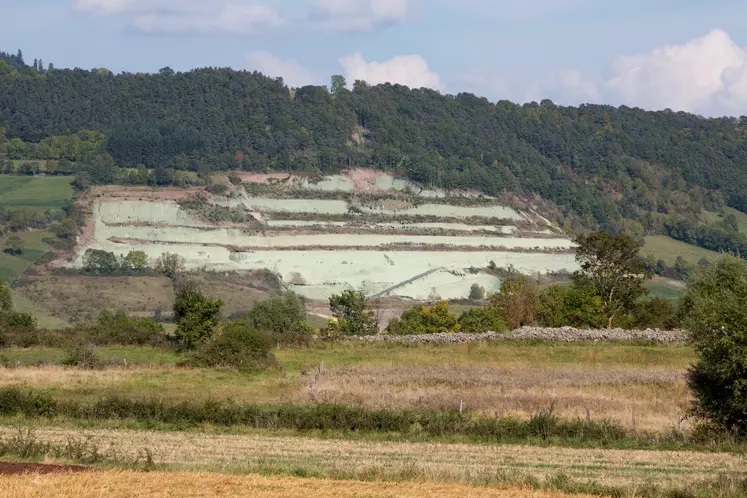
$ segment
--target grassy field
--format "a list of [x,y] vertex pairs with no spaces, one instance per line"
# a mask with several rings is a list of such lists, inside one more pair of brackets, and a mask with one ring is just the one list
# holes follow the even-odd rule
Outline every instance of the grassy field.
[[[17,256],[8,254],[4,252],[0,252],[0,277],[7,282],[12,282],[19,277],[43,255],[46,251],[50,249],[50,245],[43,241],[43,239],[53,237],[56,235],[46,231],[37,231],[33,232],[21,232],[13,234],[21,238],[24,242],[24,249],[23,254]],[[8,236],[0,236],[0,250],[4,249]]]
[[40,497],[82,498],[106,496],[110,498],[122,498],[140,495],[166,497],[200,496],[263,497],[275,497],[279,496],[305,498],[312,496],[420,497],[425,496],[453,497],[458,498],[476,496],[508,498],[581,498],[589,495],[569,494],[553,491],[534,491],[523,487],[494,489],[463,484],[412,482],[398,482],[338,480],[289,476],[270,476],[255,474],[238,476],[213,473],[189,472],[128,472],[111,471],[90,473],[45,475],[31,479],[27,476],[16,476],[3,479],[4,489],[13,497]]
[[676,301],[680,299],[684,290],[685,286],[684,282],[660,277],[655,277],[644,285],[650,292],[650,297],[662,297],[669,300]]
[[[588,408],[593,419],[613,419],[629,428],[632,410],[636,410],[637,428],[664,431],[671,429],[689,406],[691,398],[682,375],[694,358],[692,349],[682,346],[640,346],[621,344],[558,344],[496,343],[409,347],[404,345],[337,343],[305,348],[282,348],[275,353],[283,368],[253,375],[244,375],[231,371],[182,368],[174,366],[181,358],[174,353],[144,348],[101,348],[100,353],[103,358],[120,365],[99,371],[68,369],[52,365],[37,367],[32,365],[59,362],[67,355],[64,351],[39,349],[6,349],[0,353],[10,365],[20,364],[21,368],[0,369],[0,387],[10,386],[43,389],[62,399],[93,400],[110,395],[148,399],[160,398],[168,401],[230,399],[240,402],[306,403],[324,401],[376,408],[428,408],[457,411],[461,400],[467,412],[480,416],[510,415],[525,418],[552,405],[561,418],[584,418]],[[323,361],[325,374],[316,379],[315,371]]]
[[13,176],[3,176],[0,182],[0,207],[10,208],[19,207],[36,208],[42,211],[48,209],[59,212],[64,205],[73,195],[72,181],[71,177],[39,177]]
[[645,238],[645,243],[641,251],[641,255],[646,256],[652,253],[657,259],[661,259],[668,265],[674,265],[678,256],[682,256],[689,263],[695,265],[702,258],[713,259],[719,256],[719,253],[705,249],[679,241],[666,236],[649,236]]
[[[747,233],[747,214],[741,212],[733,208],[728,207],[724,209],[725,215],[734,215],[737,220],[740,232]],[[714,212],[704,211],[703,215],[706,221],[710,223],[713,223],[721,221],[724,218],[718,214]]]
[[[79,428],[40,428],[33,432],[37,440],[59,445],[72,440],[85,441],[105,451],[115,450],[119,459],[134,460],[147,449],[154,463],[175,470],[214,471],[241,474],[257,472],[355,479],[419,480],[425,482],[479,482],[496,485],[519,476],[529,476],[537,482],[545,481],[561,473],[576,482],[594,482],[608,486],[634,488],[654,483],[666,487],[691,485],[724,474],[743,477],[747,474],[744,456],[736,453],[591,449],[483,444],[435,443],[325,439],[254,434],[225,434],[191,431],[173,432],[133,430],[94,430]],[[0,429],[0,435],[13,435],[14,429]]]

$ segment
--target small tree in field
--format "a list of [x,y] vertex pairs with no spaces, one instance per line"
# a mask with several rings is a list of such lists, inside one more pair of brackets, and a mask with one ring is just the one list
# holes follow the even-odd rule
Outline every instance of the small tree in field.
[[501,285],[500,291],[492,296],[490,302],[491,307],[498,313],[498,315],[504,318],[509,328],[513,329],[533,323],[537,304],[537,288],[528,281],[525,277],[518,275],[514,275],[505,280]]
[[485,288],[476,283],[472,284],[468,298],[471,300],[481,300],[485,298],[486,293]]
[[637,299],[648,292],[642,285],[652,276],[643,259],[639,257],[639,249],[635,241],[627,236],[614,236],[601,231],[577,237],[575,241],[578,246],[575,257],[581,269],[574,274],[574,282],[578,285],[592,285],[601,299],[608,328],[612,328],[615,318],[624,313],[634,311]]
[[157,271],[171,278],[175,277],[183,273],[186,269],[185,259],[181,256],[177,254],[167,252],[162,254],[162,255],[154,260],[153,264],[153,268]]
[[691,333],[691,341],[700,359],[688,372],[688,383],[696,399],[694,415],[710,420],[723,427],[741,434],[747,434],[747,261],[736,257],[723,255],[713,266],[698,269],[694,278],[689,282],[681,302],[683,325]]
[[173,309],[174,317],[177,327],[175,334],[181,343],[188,349],[192,349],[211,337],[214,329],[220,322],[219,314],[224,302],[220,300],[215,300],[204,295],[194,283],[188,282],[177,290]]
[[124,257],[122,265],[123,268],[134,271],[142,270],[148,268],[148,258],[146,253],[143,251],[132,250]]
[[378,332],[377,321],[368,301],[362,292],[351,290],[347,290],[339,295],[333,295],[329,300],[330,307],[333,314],[337,319],[336,328],[342,335],[355,336],[372,335]]

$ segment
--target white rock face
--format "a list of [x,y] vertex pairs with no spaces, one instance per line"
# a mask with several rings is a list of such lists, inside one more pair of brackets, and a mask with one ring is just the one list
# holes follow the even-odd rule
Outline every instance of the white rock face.
[[[123,256],[131,250],[142,250],[152,259],[166,252],[176,253],[185,258],[188,269],[203,269],[220,271],[268,269],[278,274],[289,289],[312,299],[323,299],[349,288],[361,290],[370,295],[383,295],[420,300],[432,298],[451,299],[465,298],[473,284],[482,285],[489,293],[500,289],[500,280],[485,273],[470,270],[487,267],[491,261],[500,267],[513,266],[520,271],[532,274],[576,269],[571,241],[541,225],[528,234],[525,227],[520,231],[511,223],[495,225],[496,220],[526,221],[528,215],[498,204],[454,205],[432,203],[395,209],[361,206],[350,221],[329,221],[329,215],[349,215],[351,206],[344,200],[294,199],[248,196],[243,191],[237,195],[210,199],[216,205],[247,210],[265,227],[266,231],[223,227],[200,220],[172,201],[139,201],[101,198],[96,201],[93,214],[93,235],[79,249],[75,265],[80,266],[85,249],[101,249]],[[354,192],[415,189],[414,184],[377,173],[359,172],[355,175],[336,175],[317,181],[290,178],[296,189]],[[427,222],[386,221],[386,217],[405,215],[434,217]],[[446,197],[444,191],[414,190],[420,197]],[[272,219],[276,217],[288,218],[288,213],[302,215],[304,219]],[[455,223],[453,218],[464,218],[465,222]]]

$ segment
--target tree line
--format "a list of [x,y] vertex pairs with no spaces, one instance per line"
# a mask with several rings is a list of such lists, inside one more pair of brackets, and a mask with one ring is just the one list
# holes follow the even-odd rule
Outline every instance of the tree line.
[[[172,181],[166,171],[276,170],[330,173],[351,167],[383,168],[422,183],[448,189],[473,188],[494,196],[508,191],[527,197],[538,195],[549,202],[558,220],[570,225],[637,234],[662,233],[673,212],[698,215],[703,208],[716,211],[726,205],[747,212],[747,139],[745,118],[703,118],[689,113],[594,105],[563,107],[548,101],[518,105],[504,100],[495,104],[471,94],[443,95],[435,91],[388,84],[373,86],[357,80],[349,91],[343,78],[336,75],[330,87],[312,86],[290,89],[283,80],[252,72],[210,67],[181,73],[165,70],[151,74],[74,69],[26,70],[6,62],[0,65],[0,122],[4,128],[0,142],[0,155],[98,164],[90,174],[93,182],[121,181],[115,167],[159,169],[160,179],[147,179],[158,184]],[[82,142],[95,144],[95,151],[71,150],[74,135],[83,133]]]

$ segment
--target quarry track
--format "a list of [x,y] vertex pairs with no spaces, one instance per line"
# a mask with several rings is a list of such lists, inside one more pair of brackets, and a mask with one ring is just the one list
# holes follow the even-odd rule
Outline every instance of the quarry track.
[[270,245],[262,246],[245,246],[216,243],[204,243],[185,241],[156,241],[144,239],[132,238],[109,237],[107,240],[113,243],[129,245],[137,244],[174,245],[198,245],[206,247],[222,247],[233,251],[242,252],[269,251],[312,251],[316,250],[335,251],[346,251],[350,250],[365,251],[405,251],[428,252],[495,252],[561,254],[573,254],[571,249],[555,249],[511,248],[503,246],[468,246],[437,244],[401,243],[392,243],[376,245],[303,245],[274,246]]

